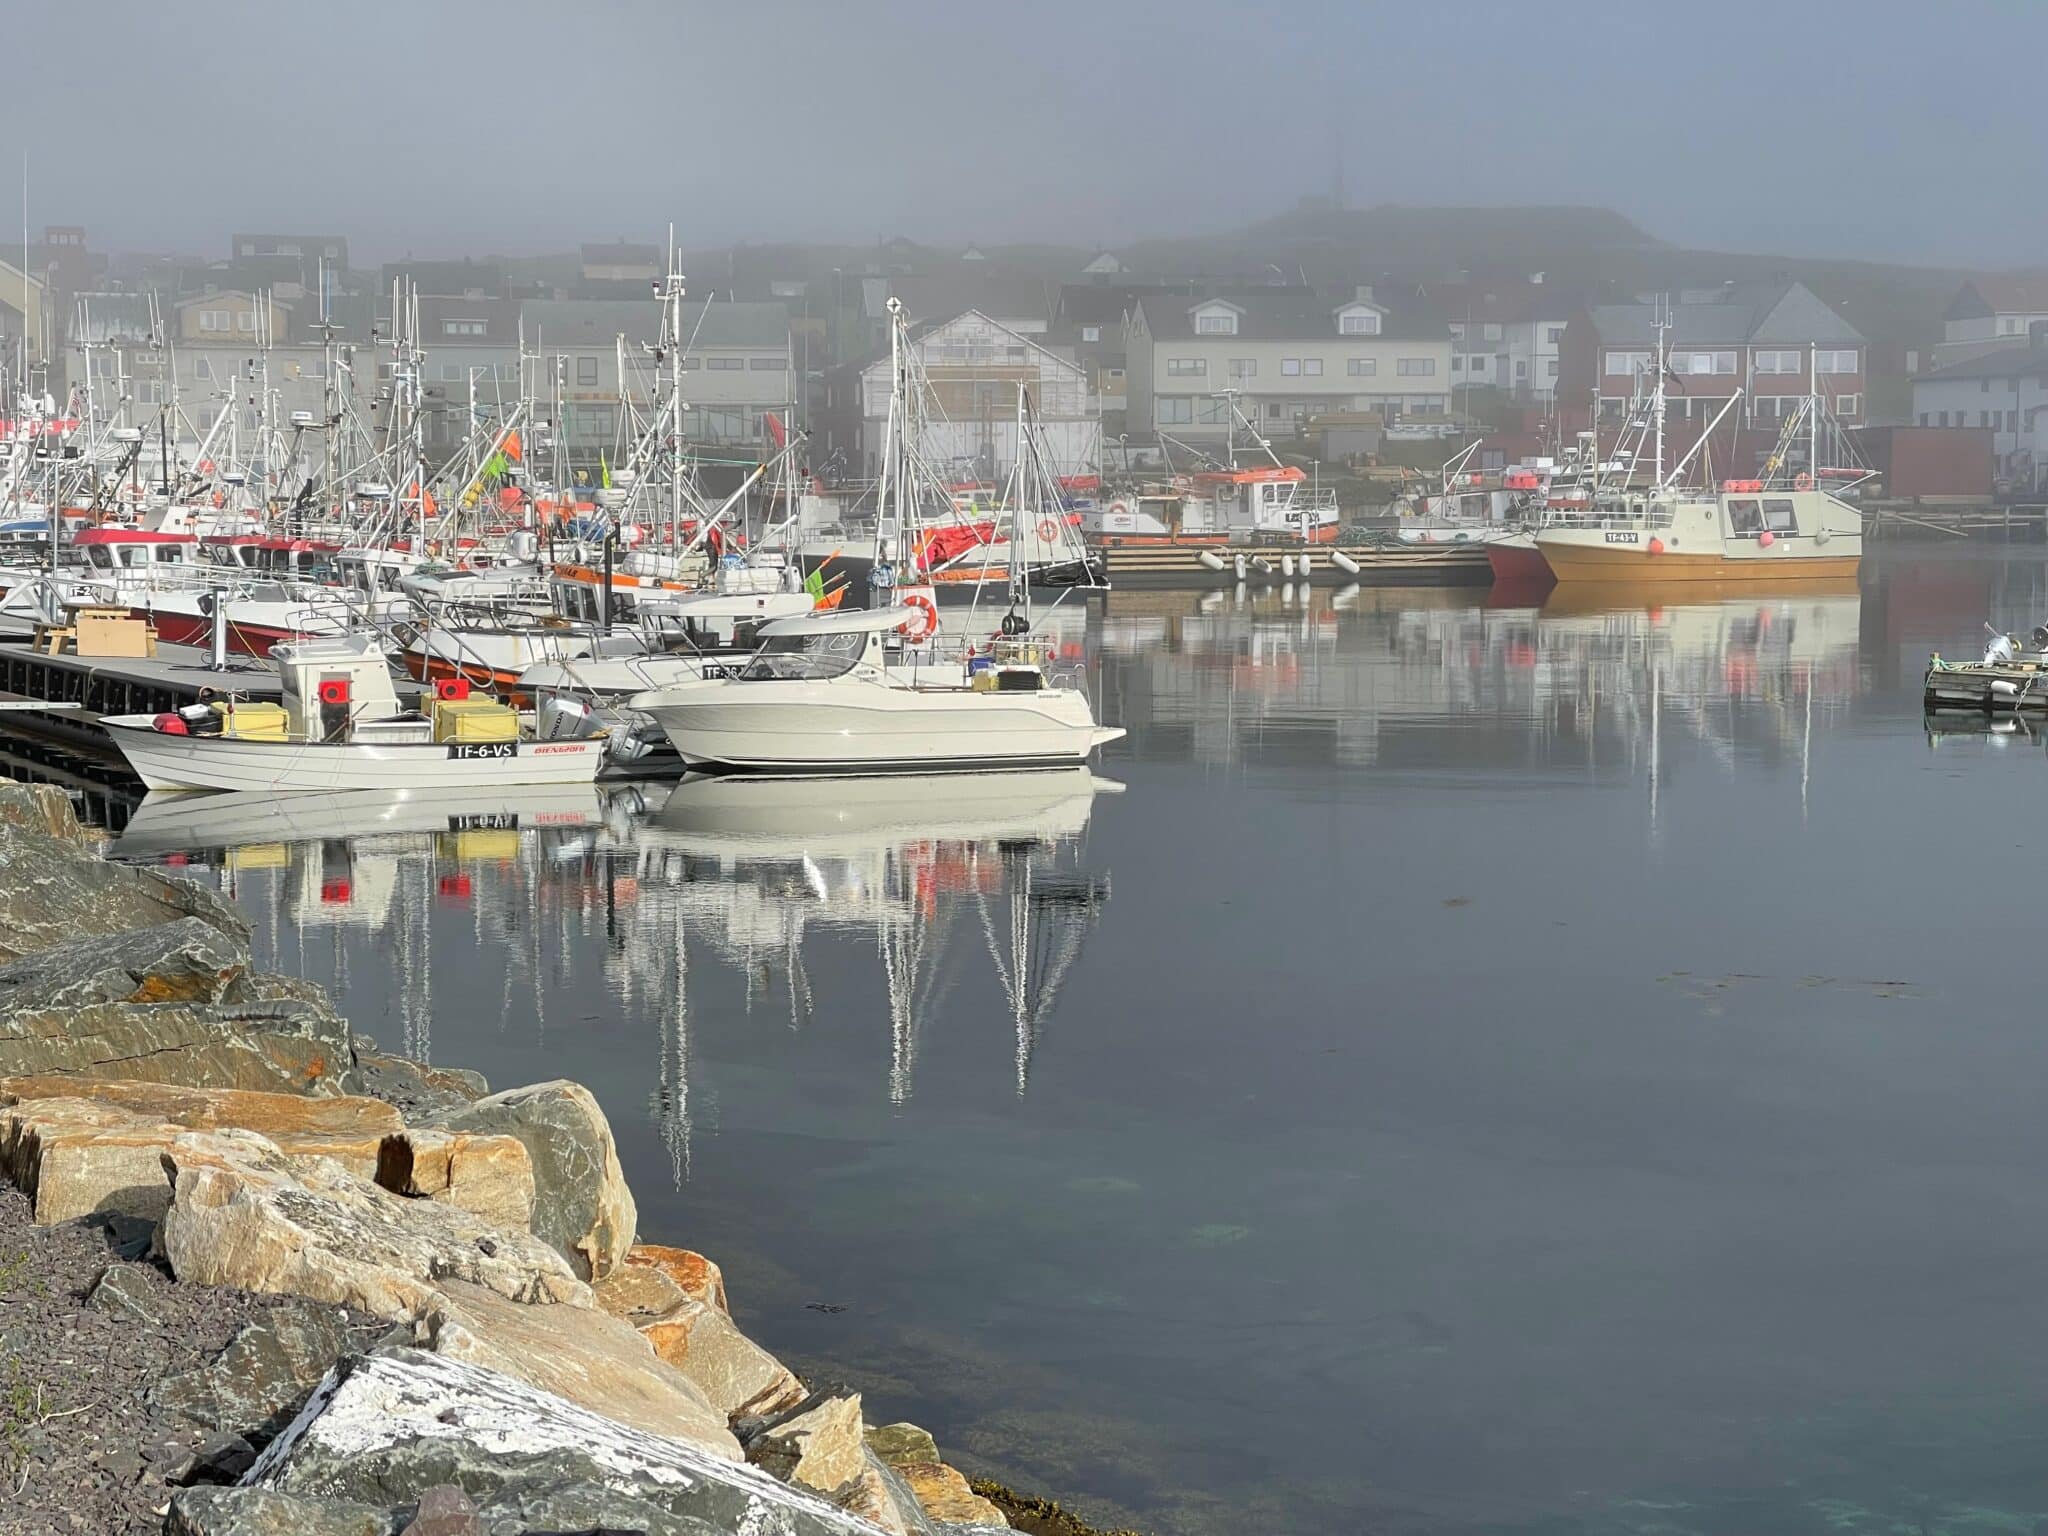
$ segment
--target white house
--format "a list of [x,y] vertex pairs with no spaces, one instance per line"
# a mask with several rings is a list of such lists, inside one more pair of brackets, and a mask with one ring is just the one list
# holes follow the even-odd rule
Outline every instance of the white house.
[[2029,336],[2032,324],[2048,321],[2048,274],[2000,274],[1974,278],[1962,286],[1943,314],[1944,339],[1934,346],[1932,362],[1937,369],[2013,345]]
[[1576,305],[1561,291],[1538,276],[1522,281],[1439,285],[1430,290],[1430,299],[1452,338],[1451,381],[1456,390],[1472,387],[1497,390],[1523,402],[1554,399],[1560,374],[1560,348]]
[[1991,430],[1994,464],[1999,475],[2030,486],[2038,481],[2037,466],[2048,466],[2048,368],[2048,347],[2021,344],[1965,358],[1913,379],[1913,422],[1925,427],[1965,427]]
[[1306,288],[1235,289],[1205,297],[1176,294],[1141,296],[1127,323],[1127,413],[1132,432],[1155,430],[1169,436],[1219,438],[1230,432],[1234,410],[1265,435],[1297,433],[1310,416],[1334,411],[1377,410],[1387,419],[1448,409],[1453,344],[1441,320],[1419,295],[1380,296],[1363,286],[1335,299]]
[[[1017,462],[1017,390],[1027,388],[1051,461],[1061,474],[1093,473],[1099,466],[1100,425],[1083,366],[980,312],[971,309],[913,338],[912,348],[930,385],[923,452],[950,481],[999,482]],[[861,371],[859,451],[868,473],[875,473],[885,435],[891,387],[889,359],[884,355]]]

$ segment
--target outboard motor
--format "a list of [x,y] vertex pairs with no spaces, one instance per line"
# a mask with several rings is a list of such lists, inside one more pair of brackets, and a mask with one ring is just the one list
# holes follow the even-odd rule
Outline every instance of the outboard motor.
[[536,729],[539,739],[546,741],[577,740],[587,739],[599,733],[600,727],[590,705],[581,700],[559,694],[551,694],[544,697],[537,708]]

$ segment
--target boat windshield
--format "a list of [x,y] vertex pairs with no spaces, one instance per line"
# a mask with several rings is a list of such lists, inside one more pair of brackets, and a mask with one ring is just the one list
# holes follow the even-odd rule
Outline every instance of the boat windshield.
[[837,677],[851,670],[859,660],[868,639],[866,632],[849,632],[769,637],[740,673],[740,681],[821,680]]

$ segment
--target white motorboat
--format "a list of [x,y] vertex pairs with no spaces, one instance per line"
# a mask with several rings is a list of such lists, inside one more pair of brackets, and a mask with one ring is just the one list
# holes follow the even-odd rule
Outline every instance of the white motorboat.
[[961,667],[889,654],[889,635],[920,618],[907,604],[884,609],[825,612],[773,621],[762,628],[762,646],[734,678],[683,683],[637,695],[629,705],[657,721],[686,764],[702,768],[802,774],[922,773],[1081,766],[1095,749],[1124,735],[1123,729],[1098,726],[1085,693],[1048,674],[1034,641],[997,641],[989,654],[967,658]]
[[469,696],[460,681],[451,681],[422,713],[401,709],[382,652],[370,638],[351,635],[275,646],[272,652],[280,674],[282,705],[241,701],[199,706],[172,714],[111,716],[101,721],[133,771],[153,790],[297,791],[355,789],[477,789],[516,785],[589,783],[605,760],[605,734],[593,728],[587,711],[559,701],[539,720]]

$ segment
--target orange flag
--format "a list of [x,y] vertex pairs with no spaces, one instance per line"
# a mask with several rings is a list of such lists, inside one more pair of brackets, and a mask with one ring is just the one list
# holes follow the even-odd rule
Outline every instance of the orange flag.
[[502,446],[502,450],[506,457],[513,462],[521,462],[523,454],[523,449],[519,433],[515,430],[507,433]]

